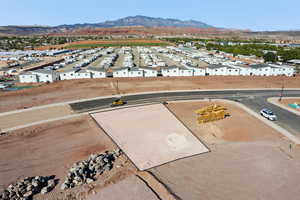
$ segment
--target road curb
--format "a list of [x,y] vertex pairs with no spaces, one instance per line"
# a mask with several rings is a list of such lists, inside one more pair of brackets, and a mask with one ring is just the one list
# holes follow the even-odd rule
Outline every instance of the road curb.
[[[288,107],[284,105],[279,102],[279,98],[277,97],[272,97],[267,99],[268,102],[273,104],[279,107],[295,114],[299,116],[300,116],[300,112],[291,108]],[[286,98],[281,98],[284,99],[293,99],[296,97],[284,97]]]

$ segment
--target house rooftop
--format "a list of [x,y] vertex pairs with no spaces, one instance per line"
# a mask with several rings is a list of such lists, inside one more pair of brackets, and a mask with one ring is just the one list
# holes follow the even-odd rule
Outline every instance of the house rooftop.
[[81,69],[76,69],[72,68],[74,69],[70,69],[62,71],[59,73],[63,73],[76,72],[80,70]]
[[130,68],[130,71],[142,71],[142,69],[136,68]]
[[107,71],[103,68],[95,67],[89,67],[85,70],[100,72],[105,72]]
[[77,73],[89,73],[86,69],[82,69],[76,72]]
[[167,70],[172,69],[176,69],[180,67],[177,66],[166,66],[168,67],[163,67],[162,70],[165,70],[163,69]]
[[256,64],[248,66],[255,69],[263,68],[270,67],[269,65],[265,64]]
[[42,69],[38,69],[31,72],[36,73],[49,74],[50,75],[54,73],[54,71],[52,70]]
[[206,68],[214,69],[227,67],[229,66],[221,65],[210,65]]
[[148,70],[157,71],[155,68],[151,67],[145,67],[147,66],[143,67],[139,67],[139,69],[143,69]]
[[125,67],[122,67],[118,68],[112,68],[110,69],[114,72],[117,71],[128,70],[130,68]]
[[291,59],[293,60],[289,60],[286,62],[296,64],[300,64],[300,59]]
[[32,72],[28,71],[30,72],[25,72],[19,74],[21,75],[33,75]]

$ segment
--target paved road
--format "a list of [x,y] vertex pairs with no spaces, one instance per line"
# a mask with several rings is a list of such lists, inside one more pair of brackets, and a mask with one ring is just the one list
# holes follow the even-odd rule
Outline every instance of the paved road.
[[[300,132],[300,116],[299,116],[281,108],[270,103],[266,100],[270,97],[278,97],[281,91],[279,90],[242,90],[238,91],[234,90],[225,90],[223,91],[201,91],[179,92],[174,92],[158,93],[146,94],[128,95],[121,97],[131,105],[142,103],[159,102],[177,100],[204,99],[210,98],[211,99],[227,99],[237,101],[243,104],[252,110],[256,111],[257,113],[263,108],[269,108],[275,112],[278,115],[278,121],[274,122],[294,135],[299,136]],[[77,112],[83,112],[106,108],[110,107],[111,102],[116,98],[106,98],[104,99],[94,100],[70,104],[73,110]],[[284,97],[300,97],[300,90],[288,90],[284,91]]]
[[241,103],[242,103],[254,111],[258,112],[263,108],[269,108],[277,115],[278,119],[275,123],[277,124],[288,131],[296,136],[300,137],[300,116],[279,107],[273,104],[268,102],[266,97],[257,97],[253,99],[246,99],[241,101]]

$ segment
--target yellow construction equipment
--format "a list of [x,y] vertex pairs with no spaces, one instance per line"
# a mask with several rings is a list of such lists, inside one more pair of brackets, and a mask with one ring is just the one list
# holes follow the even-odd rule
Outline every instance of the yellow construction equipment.
[[198,119],[198,123],[205,123],[209,122],[223,119],[227,117],[228,116],[230,116],[229,112],[225,111],[228,110],[224,107],[219,105],[213,104],[208,106],[207,106],[203,108],[199,109],[195,111],[198,116],[197,121]]
[[119,106],[127,104],[126,103],[126,102],[120,99],[117,99],[113,101],[111,105],[111,107]]

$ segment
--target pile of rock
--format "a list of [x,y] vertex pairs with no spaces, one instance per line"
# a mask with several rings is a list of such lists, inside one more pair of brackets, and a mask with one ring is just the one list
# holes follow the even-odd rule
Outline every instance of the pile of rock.
[[75,163],[70,169],[67,177],[65,181],[61,186],[61,189],[65,190],[66,189],[72,188],[76,186],[84,184],[88,184],[94,181],[97,175],[101,175],[103,172],[111,170],[113,167],[114,162],[118,156],[119,157],[122,153],[122,152],[119,148],[118,150],[110,152],[106,151],[105,153],[99,154],[93,154],[86,160]]
[[56,182],[54,178],[54,176],[46,177],[41,176],[37,176],[35,177],[27,177],[19,181],[14,184],[9,185],[7,189],[3,191],[5,192],[0,193],[0,200],[27,200],[32,199],[32,196],[36,194],[40,193],[44,194],[50,191],[56,186]]

